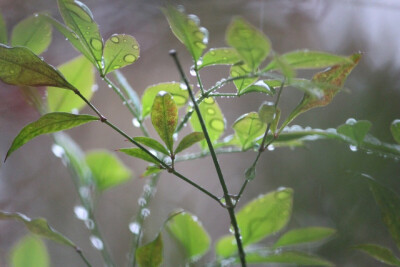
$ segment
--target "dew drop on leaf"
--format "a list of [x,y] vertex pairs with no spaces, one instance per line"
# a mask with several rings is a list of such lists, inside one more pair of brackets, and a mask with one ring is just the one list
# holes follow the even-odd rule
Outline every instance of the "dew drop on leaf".
[[206,47],[206,45],[202,42],[198,41],[194,43],[195,45],[196,46],[201,49],[205,49]]
[[272,145],[270,145],[266,148],[270,151],[274,151],[275,149],[276,148]]
[[88,220],[84,220],[86,221],[84,222],[86,227],[88,228],[86,229],[93,230],[95,226],[95,225],[93,221],[94,220],[89,219]]
[[111,39],[112,42],[115,43],[119,43],[120,40],[119,39],[117,36],[112,36]]
[[214,115],[215,114],[215,110],[211,108],[209,108],[208,110],[207,108],[207,113],[210,115]]
[[187,90],[188,89],[185,83],[180,83],[180,88],[183,90]]
[[124,59],[124,61],[128,63],[132,63],[136,60],[136,56],[135,56],[131,54],[127,54],[129,55],[125,55],[123,59]]
[[82,206],[75,206],[74,209],[75,216],[80,220],[86,220],[88,219],[88,215],[89,215],[87,210]]
[[136,222],[131,222],[129,225],[129,229],[133,234],[138,235],[140,231],[140,225]]
[[65,150],[60,146],[56,144],[53,144],[51,149],[53,154],[57,157],[60,158],[62,158],[64,156],[65,152]]
[[144,208],[143,210],[142,208],[141,215],[141,216],[145,218],[149,216],[150,214],[150,210],[146,208]]
[[358,150],[357,146],[353,145],[350,145],[349,147],[352,152],[356,152]]
[[214,119],[210,121],[210,126],[215,130],[219,131],[223,131],[224,129],[224,122],[222,120],[218,119]]
[[346,120],[346,124],[350,125],[354,125],[357,121],[353,118],[350,118]]
[[190,75],[192,76],[196,76],[195,66],[193,65],[190,69]]
[[90,42],[92,47],[96,50],[98,50],[98,51],[102,50],[103,46],[102,42],[99,40],[95,38],[92,38]]
[[97,85],[99,84],[93,84],[92,89],[91,87],[92,92],[94,92],[98,91],[99,86]]
[[90,241],[94,248],[98,250],[103,250],[104,246],[103,241],[102,243],[101,239],[96,236],[90,236]]
[[138,199],[138,205],[142,207],[146,205],[147,203],[146,199],[145,199],[141,197]]

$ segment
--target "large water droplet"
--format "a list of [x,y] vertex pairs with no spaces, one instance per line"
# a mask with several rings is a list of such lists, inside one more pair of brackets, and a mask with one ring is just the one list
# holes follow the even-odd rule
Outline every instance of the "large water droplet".
[[92,38],[90,42],[92,47],[96,50],[101,51],[103,47],[103,43],[98,39],[94,38]]
[[180,88],[183,90],[187,90],[188,89],[186,84],[184,83],[180,83]]
[[104,245],[101,239],[96,236],[90,236],[90,241],[94,248],[98,250],[102,250],[104,249]]
[[95,226],[94,222],[92,221],[94,220],[89,219],[88,220],[84,220],[86,221],[84,222],[86,227],[90,230],[93,230]]
[[173,136],[173,140],[176,141],[178,140],[178,133],[174,133]]
[[93,84],[92,89],[91,87],[92,92],[94,92],[98,91],[99,86],[97,85],[99,84]]
[[145,218],[149,216],[150,214],[150,210],[146,208],[144,208],[143,210],[142,208],[141,215],[141,216]]
[[200,23],[200,19],[198,18],[199,17],[193,14],[189,14],[187,17],[189,18],[189,21],[188,22],[192,24],[194,23],[194,25],[198,26]]
[[87,210],[82,206],[75,206],[74,209],[75,216],[80,220],[87,220],[89,215]]
[[136,222],[131,222],[129,225],[129,229],[133,234],[138,235],[140,231],[140,225]]
[[202,65],[203,61],[201,58],[195,63],[199,66]]
[[125,55],[123,59],[124,59],[124,61],[128,63],[132,63],[136,60],[136,56],[131,54],[126,54],[128,55]]
[[195,77],[196,75],[195,66],[194,65],[190,67],[190,75]]
[[142,207],[146,205],[147,203],[146,199],[145,199],[141,197],[138,199],[138,202],[139,206],[143,206]]
[[204,103],[209,104],[214,104],[215,102],[215,100],[211,97],[207,97],[209,98],[205,98],[204,101],[203,99]]
[[112,36],[111,39],[112,42],[115,43],[119,43],[120,41],[118,36]]
[[138,119],[137,118],[133,118],[132,121],[133,126],[138,128],[139,126],[140,128],[140,123]]
[[224,129],[224,124],[223,120],[219,119],[212,119],[210,122],[210,126],[215,130],[219,131],[223,131]]
[[203,42],[197,41],[193,43],[195,44],[194,45],[201,49],[205,49],[206,47],[206,46]]
[[207,114],[212,115],[214,115],[216,113],[214,109],[210,108],[207,109]]
[[203,36],[202,42],[205,44],[208,44],[209,38],[209,33],[207,29],[203,27],[199,27],[201,28],[199,29],[203,34],[204,38]]
[[357,146],[353,145],[350,145],[349,147],[352,152],[354,152],[358,151],[358,150]]
[[274,151],[275,150],[275,146],[271,144],[266,148],[270,151]]
[[354,118],[350,118],[346,120],[346,124],[353,125],[357,122]]
[[78,115],[79,114],[79,110],[77,108],[73,108],[71,111],[72,114]]
[[65,151],[64,148],[56,144],[53,144],[51,148],[52,152],[56,157],[61,158],[65,155]]

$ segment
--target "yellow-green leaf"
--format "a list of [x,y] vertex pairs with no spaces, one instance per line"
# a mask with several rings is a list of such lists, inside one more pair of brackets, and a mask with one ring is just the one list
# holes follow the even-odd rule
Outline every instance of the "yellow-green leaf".
[[139,57],[139,45],[134,37],[129,35],[123,34],[114,34],[106,41],[104,49],[104,74],[134,63]]
[[354,248],[363,252],[375,259],[386,264],[393,266],[400,266],[400,261],[394,254],[391,250],[385,247],[379,245],[373,244],[361,244],[354,247]]
[[[238,77],[245,76],[251,73],[251,69],[248,65],[244,64],[239,64],[237,65],[233,65],[230,70],[230,76],[233,78]],[[244,92],[243,91],[259,79],[257,77],[253,77],[251,78],[247,78],[237,79],[233,81],[233,82],[236,87],[238,91],[238,94],[244,94]]]
[[282,235],[274,245],[275,248],[280,247],[286,246],[290,246],[319,241],[331,237],[336,231],[335,229],[324,227],[304,227],[306,228],[293,229],[289,231]]
[[136,256],[138,263],[140,267],[156,267],[161,266],[163,259],[163,245],[162,236],[160,232],[156,238],[156,239],[149,243],[143,246],[138,248],[136,251]]
[[134,137],[133,139],[136,141],[149,147],[166,155],[169,155],[169,153],[167,149],[160,143],[156,140],[152,138],[148,137]]
[[192,132],[184,137],[180,142],[175,150],[174,154],[176,154],[190,147],[196,143],[204,139],[204,134],[201,132]]
[[159,164],[159,162],[154,158],[147,153],[142,150],[143,149],[137,148],[122,148],[118,150],[130,156],[142,159],[151,163]]
[[50,257],[48,252],[46,246],[42,240],[32,235],[27,235],[18,241],[17,245],[14,245],[11,251],[11,258],[10,262],[12,267],[50,267]]
[[202,64],[198,67],[199,71],[200,69],[208,66],[217,65],[232,65],[240,61],[240,58],[238,54],[235,49],[231,48],[212,48],[203,55],[202,60]]
[[371,122],[364,120],[357,121],[354,119],[348,119],[345,124],[342,125],[337,128],[337,133],[344,135],[348,137],[352,140],[354,145],[360,145],[362,144],[364,139],[369,131],[372,125]]
[[259,114],[255,112],[251,112],[242,115],[235,121],[232,127],[234,129],[235,133],[239,139],[243,150],[245,150],[253,146],[258,137],[262,136],[266,129],[266,124],[259,119]]

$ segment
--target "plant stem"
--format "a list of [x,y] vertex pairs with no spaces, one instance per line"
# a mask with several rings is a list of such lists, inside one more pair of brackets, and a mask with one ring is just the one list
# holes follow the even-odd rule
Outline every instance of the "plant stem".
[[180,63],[178,59],[177,54],[175,50],[171,50],[170,54],[173,58],[177,66],[178,70],[188,89],[189,94],[192,101],[206,140],[213,160],[224,195],[227,210],[228,210],[232,226],[234,230],[236,242],[238,247],[238,252],[242,267],[246,266],[245,254],[242,243],[239,229],[234,211],[234,206],[230,197],[223,175],[216,155],[210,138],[204,121],[195,98],[192,90]]
[[195,65],[194,70],[196,74],[197,81],[200,88],[201,94],[202,95],[204,95],[205,91],[204,92],[204,88],[200,78],[199,70],[198,69],[197,62],[195,62],[194,67]]
[[75,247],[75,250],[84,262],[85,263],[87,267],[92,267],[92,266],[88,260],[87,260],[82,251],[79,247]]

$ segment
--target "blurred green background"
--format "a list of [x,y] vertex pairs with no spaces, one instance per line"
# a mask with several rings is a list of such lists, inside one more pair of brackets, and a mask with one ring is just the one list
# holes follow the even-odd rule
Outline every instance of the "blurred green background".
[[[373,124],[371,133],[383,141],[394,143],[388,127],[392,121],[400,118],[400,36],[397,29],[400,24],[400,4],[396,1],[341,1],[306,0],[302,1],[246,0],[188,1],[169,1],[183,5],[188,13],[197,14],[210,33],[209,47],[225,47],[224,32],[232,17],[239,14],[270,36],[274,50],[280,53],[305,48],[345,55],[360,51],[364,53],[363,59],[345,84],[346,90],[338,95],[329,106],[313,110],[299,117],[294,123],[315,128],[335,128],[350,118],[370,120]],[[333,240],[312,251],[324,256],[339,266],[385,266],[351,249],[352,245],[369,242],[396,248],[382,221],[365,179],[354,173],[367,173],[399,193],[400,166],[398,162],[375,155],[351,151],[347,145],[333,141],[318,141],[293,150],[284,148],[266,152],[259,163],[257,178],[248,187],[239,206],[259,195],[283,186],[290,187],[295,191],[293,216],[288,227],[315,226],[333,227],[339,231]],[[65,234],[82,248],[94,266],[102,266],[100,255],[90,244],[88,232],[83,223],[74,217],[73,208],[79,201],[68,172],[59,159],[55,158],[51,152],[52,140],[48,137],[40,137],[15,152],[0,168],[0,210],[19,211],[31,217],[45,217],[56,229]],[[85,0],[85,4],[91,9],[105,39],[114,33],[126,33],[135,36],[141,46],[140,60],[123,70],[139,96],[147,86],[161,82],[179,81],[179,75],[168,53],[169,49],[176,49],[187,72],[192,64],[189,55],[172,34],[159,7],[166,3],[160,0]],[[163,174],[159,183],[157,193],[150,206],[151,215],[147,219],[144,241],[153,239],[162,223],[171,211],[177,208],[183,208],[197,215],[214,240],[228,233],[229,221],[225,211],[203,195],[171,175]],[[138,178],[145,168],[144,162],[120,155],[123,160],[135,173],[136,178],[123,185],[105,192],[100,198],[96,213],[117,264],[122,267],[126,260],[130,237],[128,225],[138,206],[137,201],[145,181]],[[1,83],[0,88],[0,154],[3,158],[13,139],[22,127],[40,116],[24,100],[18,89]],[[54,0],[0,0],[0,9],[10,29],[21,20],[35,12],[46,11],[61,20]],[[106,116],[132,135],[139,135],[139,130],[132,126],[130,115],[113,92],[98,78],[99,89],[92,100]],[[69,131],[70,135],[86,150],[98,148],[116,149],[125,146],[124,140],[99,123]],[[248,152],[238,155],[224,155],[219,158],[231,192],[238,192],[244,179],[243,173],[255,157],[255,153]],[[180,171],[218,195],[223,194],[209,158],[177,165]],[[234,99],[221,99],[219,102],[226,117],[229,129],[235,119],[245,112],[255,111],[268,96],[256,94]],[[0,221],[0,266],[6,266],[10,247],[27,232],[20,223]],[[76,56],[78,52],[55,30],[52,45],[42,56],[51,64],[58,65]],[[57,244],[48,243],[53,266],[83,266],[76,252]],[[284,117],[297,103],[303,94],[294,90],[285,90],[280,103]],[[229,75],[227,67],[216,67],[202,72],[206,87]],[[178,248],[167,238],[165,266],[177,266],[180,255]],[[213,257],[212,250],[197,266],[202,266]],[[307,78],[312,73],[304,72]]]

